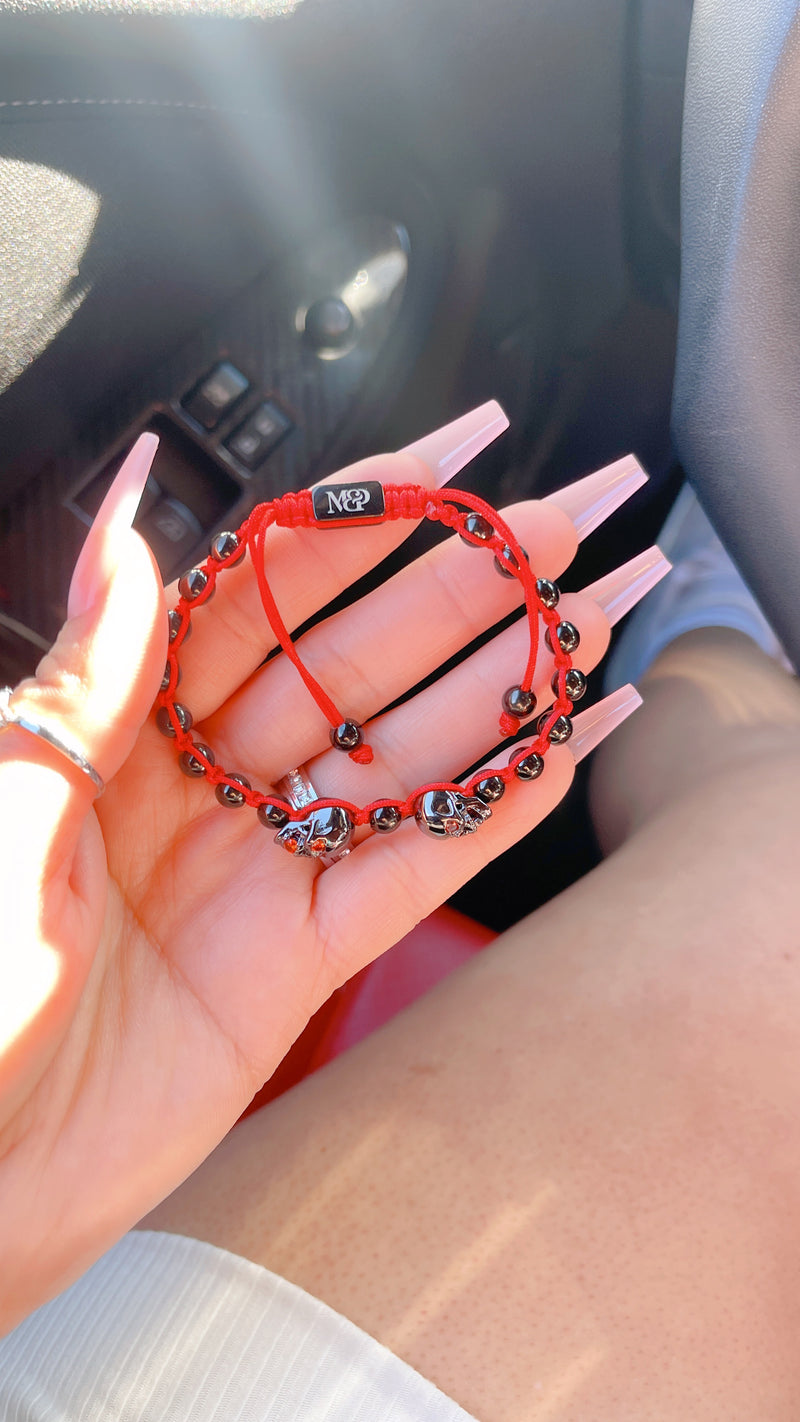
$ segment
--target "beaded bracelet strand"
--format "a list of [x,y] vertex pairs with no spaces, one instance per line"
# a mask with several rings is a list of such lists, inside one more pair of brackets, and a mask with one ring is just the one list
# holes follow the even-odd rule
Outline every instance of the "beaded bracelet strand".
[[[525,551],[499,513],[477,495],[453,489],[433,491],[418,485],[388,485],[368,480],[357,485],[331,484],[288,494],[257,506],[236,532],[220,532],[212,541],[207,559],[179,579],[179,602],[169,613],[169,651],[157,704],[156,722],[162,734],[175,740],[181,770],[189,777],[203,778],[213,785],[219,803],[231,808],[251,806],[264,826],[276,830],[275,841],[292,853],[318,859],[348,844],[356,826],[368,825],[379,834],[396,830],[404,819],[414,817],[420,828],[440,839],[475,832],[512,779],[531,782],[541,776],[548,745],[566,742],[573,731],[569,712],[586,690],[586,676],[572,665],[571,655],[580,644],[578,629],[558,615],[559,590],[551,580],[534,576]],[[504,692],[498,730],[503,739],[513,736],[537,708],[532,686],[538,653],[540,616],[545,624],[544,641],[554,657],[553,705],[537,719],[534,745],[512,751],[507,768],[473,774],[464,785],[443,781],[419,786],[403,801],[384,797],[361,807],[335,797],[319,797],[300,815],[283,797],[254,790],[247,776],[222,769],[209,746],[192,738],[192,713],[174,697],[181,677],[178,655],[192,631],[192,614],[212,599],[219,574],[241,562],[249,550],[266,616],[278,642],[330,724],[330,743],[359,764],[369,764],[374,757],[361,725],[343,715],[303,663],[277,608],[267,576],[265,540],[269,527],[336,529],[403,519],[436,521],[456,531],[468,545],[491,550],[498,573],[518,580],[523,590],[530,635],[529,654],[520,682]]]

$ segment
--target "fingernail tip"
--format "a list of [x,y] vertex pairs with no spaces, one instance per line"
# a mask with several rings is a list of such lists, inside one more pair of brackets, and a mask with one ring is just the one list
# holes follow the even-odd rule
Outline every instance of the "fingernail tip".
[[573,723],[574,729],[572,738],[568,744],[577,765],[595,749],[632,714],[643,705],[643,699],[634,685],[627,683],[614,691],[586,711],[575,717]]
[[492,399],[484,403],[486,404],[482,407],[477,407],[485,409],[488,417],[490,410],[492,418],[497,424],[501,433],[510,427],[510,422],[503,408],[497,400]]
[[643,703],[643,698],[634,684],[630,683],[625,683],[619,690],[624,696],[632,711],[639,708]]
[[648,481],[649,477],[634,454],[628,454],[600,469],[589,474],[569,485],[546,496],[546,500],[562,509],[573,521],[579,540],[585,539]]
[[413,454],[425,463],[434,476],[436,487],[442,487],[458,474],[465,466],[509,427],[509,421],[502,408],[496,400],[492,399],[458,417],[439,429],[404,447],[401,452]]
[[147,430],[140,433],[132,449],[143,447],[151,449],[155,454],[160,442],[160,438],[158,434],[153,431]]
[[653,545],[583,589],[582,594],[596,603],[606,615],[612,628],[621,620],[672,570],[672,565],[657,545]]
[[132,525],[151,471],[159,443],[159,437],[150,430],[140,434],[131,446],[111,484],[94,522],[99,527],[105,526],[109,531],[127,528]]

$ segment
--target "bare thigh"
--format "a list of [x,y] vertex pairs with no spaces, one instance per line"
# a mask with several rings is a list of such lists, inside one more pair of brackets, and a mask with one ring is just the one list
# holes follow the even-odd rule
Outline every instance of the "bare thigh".
[[598,870],[523,923],[378,1034],[239,1127],[192,1178],[143,1223],[211,1241],[285,1275],[359,1324],[486,1422],[787,1422],[800,1410],[800,820],[800,739],[794,726],[778,723],[731,752],[707,779],[684,784]]

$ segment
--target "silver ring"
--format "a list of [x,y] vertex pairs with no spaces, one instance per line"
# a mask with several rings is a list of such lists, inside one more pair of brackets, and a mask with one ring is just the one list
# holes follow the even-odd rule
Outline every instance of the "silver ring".
[[285,797],[293,809],[298,810],[303,808],[320,798],[308,776],[302,767],[298,767],[287,772],[285,776],[275,786],[276,791]]
[[[321,798],[303,767],[297,767],[287,772],[275,786],[276,792],[284,797],[295,811],[301,810]],[[352,850],[350,846],[344,846],[343,848],[322,856],[319,862],[326,866],[335,864],[350,854]]]
[[42,739],[67,758],[74,765],[91,779],[99,795],[103,793],[105,782],[83,753],[67,743],[59,735],[44,724],[34,721],[14,710],[10,704],[10,698],[13,693],[13,687],[0,688],[0,730],[13,726],[17,726]]

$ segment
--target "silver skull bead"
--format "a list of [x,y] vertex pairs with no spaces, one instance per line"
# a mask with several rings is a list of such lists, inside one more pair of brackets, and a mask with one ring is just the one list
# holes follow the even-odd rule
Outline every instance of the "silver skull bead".
[[458,791],[444,790],[431,790],[422,795],[416,803],[415,814],[416,823],[422,831],[435,837],[461,837],[475,832],[484,821],[491,817],[491,808],[480,799]]
[[351,817],[340,807],[335,806],[317,809],[304,818],[289,821],[275,836],[275,843],[280,845],[291,854],[304,857],[318,858],[346,848],[352,836],[354,827]]

